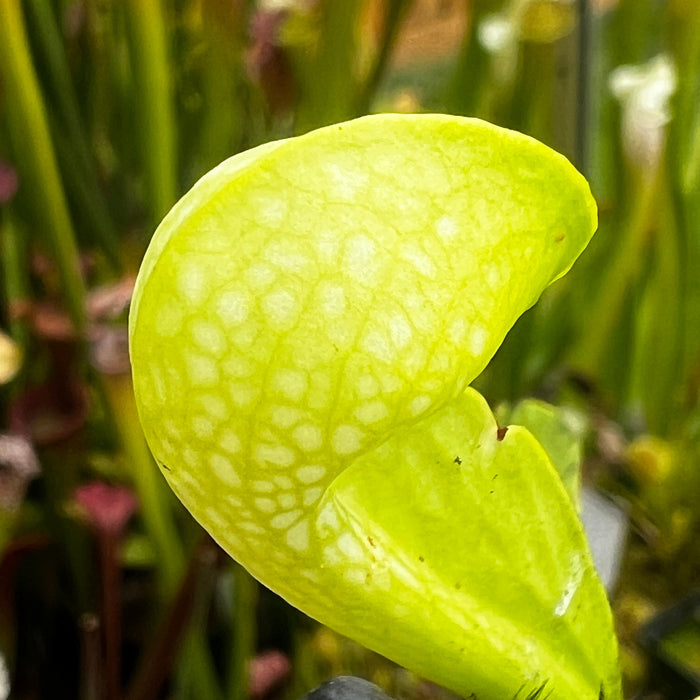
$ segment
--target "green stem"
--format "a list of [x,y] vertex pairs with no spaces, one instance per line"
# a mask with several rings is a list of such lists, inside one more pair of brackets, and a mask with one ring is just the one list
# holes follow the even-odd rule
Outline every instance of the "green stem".
[[75,144],[68,135],[61,132],[61,125],[54,123],[55,145],[56,153],[59,161],[63,166],[64,181],[70,201],[76,214],[76,219],[79,229],[90,233],[88,238],[82,242],[92,245],[97,242],[114,272],[120,272],[122,268],[120,245],[114,226],[109,216],[107,206],[96,184],[96,175],[91,166],[80,165],[81,161],[76,155]]
[[632,196],[633,207],[622,227],[622,239],[605,268],[597,285],[599,291],[587,314],[589,320],[585,328],[585,335],[574,352],[573,365],[594,377],[598,375],[608,344],[624,310],[625,301],[632,285],[637,278],[643,263],[645,250],[649,241],[650,222],[655,214],[663,168],[657,167],[652,175],[638,174],[638,183]]
[[171,515],[170,507],[165,497],[163,481],[153,460],[144,438],[138,419],[131,381],[128,376],[112,376],[100,375],[104,391],[107,398],[124,451],[131,469],[131,475],[140,499],[141,509],[146,526],[158,553],[162,576],[163,593],[169,598],[175,593],[181,577],[184,564],[184,556]]
[[344,0],[328,0],[319,4],[318,52],[309,60],[307,48],[299,49],[294,56],[295,69],[299,83],[305,88],[297,110],[295,129],[299,134],[320,126],[340,121],[356,116],[353,112],[356,104],[357,82],[354,63],[359,14],[363,3]]
[[30,26],[35,31],[37,48],[43,59],[43,63],[50,77],[50,86],[65,128],[76,147],[76,155],[83,165],[90,162],[89,150],[84,139],[85,130],[80,114],[69,70],[63,42],[59,33],[51,4],[38,0],[25,0]]
[[75,193],[78,207],[86,216],[88,229],[92,232],[115,269],[120,270],[119,243],[113,223],[108,215],[106,202],[97,184],[97,175],[86,136],[86,131],[80,112],[68,65],[65,48],[56,21],[53,7],[44,0],[27,0],[28,19],[32,19],[30,26],[37,36],[37,48],[43,59],[42,63],[50,77],[51,96],[57,107],[56,119],[53,124],[58,160],[64,166],[63,171],[69,193]]
[[11,211],[8,210],[0,221],[0,263],[2,267],[4,284],[4,292],[10,331],[13,338],[23,350],[26,349],[29,336],[26,322],[22,318],[30,303],[27,253],[25,245]]
[[683,351],[683,367],[686,378],[685,404],[689,407],[696,401],[694,390],[697,386],[697,368],[700,364],[700,338],[695,330],[700,322],[700,242],[697,235],[697,223],[700,210],[698,205],[700,189],[700,112],[697,101],[697,77],[700,66],[700,5],[678,3],[670,9],[669,35],[668,43],[673,52],[678,73],[678,88],[674,103],[674,115],[669,127],[668,163],[673,187],[671,193],[674,215],[680,233],[683,264],[680,269],[681,295],[684,305],[683,327],[685,331],[682,345]]
[[117,552],[120,538],[109,532],[99,532],[97,535],[101,574],[101,587],[102,599],[101,603],[104,646],[104,679],[106,700],[119,700],[120,696],[121,640],[121,591],[120,570],[117,560]]
[[364,114],[368,112],[378,87],[386,69],[401,23],[412,5],[414,0],[387,0],[382,33],[379,43],[379,49],[377,57],[367,79],[362,87],[355,111],[358,115]]
[[160,0],[127,0],[125,5],[130,37],[132,71],[136,87],[134,102],[137,117],[133,127],[141,136],[143,162],[150,203],[152,223],[155,227],[174,203],[177,195],[176,136],[176,125],[171,96],[171,69],[168,59],[165,18]]
[[207,622],[216,576],[216,562],[220,551],[214,543],[208,540],[197,554],[199,562],[189,633],[185,640],[179,672],[177,678],[178,691],[176,698],[206,698],[210,700],[224,700],[218,678],[207,644]]
[[[166,599],[174,600],[181,585],[185,564],[183,548],[177,534],[164,487],[164,482],[152,458],[139,423],[131,379],[127,376],[111,376],[101,375],[103,389],[108,400],[127,460],[132,469],[131,474],[137,490],[146,527],[159,555],[162,591]],[[219,692],[215,670],[207,644],[206,633],[201,624],[192,626],[187,632],[182,668],[189,681],[197,691],[197,696],[218,700]]]
[[243,79],[244,73],[243,58],[247,40],[246,31],[248,20],[243,3],[239,0],[223,4],[218,0],[205,0],[202,4],[203,33],[206,38],[206,54],[202,65],[201,88],[203,97],[202,114],[199,125],[196,158],[204,172],[239,150],[245,139],[245,125],[246,110],[250,108],[245,98],[247,87]]
[[483,102],[482,95],[489,71],[490,57],[478,40],[478,27],[484,15],[492,11],[492,6],[484,7],[482,2],[473,2],[470,11],[469,23],[461,45],[453,74],[449,82],[447,91],[444,98],[447,111],[451,113],[482,116],[477,109],[478,102]]
[[683,260],[680,248],[681,238],[673,205],[668,178],[664,178],[659,198],[659,223],[657,227],[660,234],[654,237],[647,257],[649,261],[640,295],[635,296],[634,333],[629,355],[631,382],[627,404],[633,409],[643,408],[646,428],[657,435],[668,435],[682,424],[678,410],[682,397],[684,367],[683,356],[686,330],[684,322],[687,300],[683,290],[682,274]]
[[50,136],[45,109],[36,74],[32,62],[19,0],[0,0],[0,63],[11,108],[8,113],[12,123],[13,131],[18,140],[16,146],[19,163],[27,179],[23,186],[33,191],[38,216],[42,219],[48,242],[57,264],[69,312],[78,330],[82,331],[85,325],[84,299],[85,291],[80,269],[78,251]]
[[255,613],[257,601],[257,583],[243,567],[237,564],[232,564],[233,576],[233,627],[232,654],[226,696],[228,700],[246,700],[248,696],[248,665],[255,651],[256,637],[256,620]]
[[[179,654],[192,619],[196,601],[199,596],[198,589],[202,584],[204,578],[212,576],[212,550],[215,546],[207,536],[195,549],[168,612],[143,656],[141,664],[126,696],[127,700],[147,700],[159,696],[162,686],[172,673],[174,660]],[[187,647],[187,653],[194,653],[194,658],[189,658],[189,664],[197,678],[204,676],[205,680],[197,686],[200,693],[199,697],[210,698],[219,698],[219,692],[213,681],[214,675],[211,662],[204,653],[205,646],[195,647],[190,643]]]
[[84,614],[79,621],[80,649],[80,669],[79,694],[80,700],[100,700],[102,696],[102,683],[103,675],[99,620],[93,614]]

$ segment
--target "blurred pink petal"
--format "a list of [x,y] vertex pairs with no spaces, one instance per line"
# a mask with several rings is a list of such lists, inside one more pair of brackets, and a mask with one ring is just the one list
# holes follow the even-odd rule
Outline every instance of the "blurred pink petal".
[[291,670],[291,664],[287,656],[278,650],[271,650],[262,653],[250,660],[248,669],[249,675],[249,692],[252,698],[258,700],[265,697],[271,692],[281,686],[288,676]]
[[97,530],[103,533],[117,535],[122,533],[127,523],[138,507],[138,500],[131,490],[122,486],[112,486],[102,482],[95,481],[78,487],[74,493],[75,502],[82,508],[89,523]]
[[8,162],[0,159],[0,206],[9,202],[14,198],[19,186],[19,179],[17,173]]
[[87,297],[86,306],[89,317],[93,320],[112,320],[120,316],[129,307],[135,282],[135,277],[130,275],[123,278],[115,283],[98,287],[90,291]]

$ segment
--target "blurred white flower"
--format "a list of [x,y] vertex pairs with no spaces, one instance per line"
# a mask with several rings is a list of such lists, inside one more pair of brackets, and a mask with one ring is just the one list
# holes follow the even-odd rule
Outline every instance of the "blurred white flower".
[[0,433],[0,510],[11,512],[17,511],[21,504],[30,481],[38,476],[41,468],[32,444],[24,436],[6,433]]
[[4,657],[0,652],[0,700],[7,700],[10,692],[10,685],[9,672]]
[[258,0],[258,8],[263,11],[270,12],[283,11],[288,10],[293,12],[298,11],[308,11],[313,3],[309,0]]
[[493,57],[495,77],[504,82],[513,78],[517,67],[520,42],[545,43],[552,43],[567,35],[574,29],[576,22],[574,0],[512,0],[499,12],[485,15],[477,27],[477,40],[484,50]]
[[622,110],[623,145],[630,158],[639,165],[647,167],[657,164],[663,148],[665,139],[665,127],[671,119],[670,100],[677,88],[677,72],[674,63],[667,54],[659,54],[646,63],[639,65],[623,65],[613,70],[609,77],[609,87],[615,98],[619,100]]
[[576,16],[574,0],[512,0],[502,12],[486,15],[480,23],[477,32],[478,39],[484,50],[493,55],[503,54],[514,50],[517,46],[518,41],[541,43],[552,43],[570,33],[576,25]]
[[516,22],[512,19],[512,13],[505,13],[487,14],[481,21],[477,28],[477,38],[483,49],[494,58],[492,62],[495,79],[499,82],[504,83],[512,80],[517,67],[518,53],[518,30]]
[[515,24],[509,16],[502,13],[486,15],[478,26],[478,38],[479,42],[487,53],[494,54],[498,54],[510,48],[516,39],[517,31]]

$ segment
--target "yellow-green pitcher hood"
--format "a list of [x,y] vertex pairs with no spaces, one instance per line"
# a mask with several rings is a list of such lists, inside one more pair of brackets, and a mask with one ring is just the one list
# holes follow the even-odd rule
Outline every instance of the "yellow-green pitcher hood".
[[268,144],[228,159],[199,181],[170,212],[156,232],[138,277],[130,320],[130,344],[137,401],[148,444],[175,493],[222,547],[270,588],[313,617],[463,695],[496,700],[544,690],[558,700],[618,699],[620,694],[610,611],[570,498],[542,446],[522,427],[499,432],[485,401],[467,386],[486,365],[513,324],[551,282],[567,272],[596,229],[596,210],[586,182],[565,158],[526,136],[473,119],[439,115],[378,115],[330,126],[299,137]]

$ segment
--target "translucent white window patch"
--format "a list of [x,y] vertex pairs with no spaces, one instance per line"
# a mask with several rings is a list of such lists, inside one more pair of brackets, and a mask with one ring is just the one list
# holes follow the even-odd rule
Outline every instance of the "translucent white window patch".
[[308,375],[304,372],[293,369],[280,369],[272,376],[269,386],[272,391],[293,402],[299,402],[307,391],[309,386]]
[[339,455],[347,455],[355,453],[361,448],[365,433],[355,425],[345,424],[337,427],[334,431],[331,440],[332,450]]
[[380,273],[382,264],[378,258],[376,245],[372,239],[359,233],[346,241],[342,268],[344,273],[353,280],[365,284],[373,284]]
[[190,352],[184,352],[183,357],[190,382],[194,386],[210,387],[216,385],[219,380],[219,371],[217,363],[208,357]]
[[459,232],[459,225],[453,217],[446,214],[438,219],[436,223],[436,232],[441,239],[450,240],[454,238]]
[[299,509],[283,513],[281,513],[273,517],[270,521],[271,527],[275,529],[287,529],[300,518],[303,512]]
[[291,509],[296,506],[298,501],[297,496],[293,493],[282,493],[277,497],[277,501],[282,509],[287,510]]
[[251,306],[251,299],[249,294],[246,290],[230,289],[220,294],[214,303],[214,310],[221,321],[227,326],[240,324],[247,320]]
[[313,452],[318,450],[324,445],[324,438],[322,429],[316,425],[307,423],[296,426],[292,432],[292,437],[297,446],[306,452]]
[[346,292],[344,286],[335,282],[322,282],[319,286],[316,292],[316,297],[318,306],[321,313],[324,317],[333,318],[343,316],[346,312],[347,307]]
[[184,312],[181,304],[176,304],[171,302],[167,302],[159,306],[154,325],[156,334],[163,337],[173,337],[181,331],[184,318]]
[[296,460],[296,455],[293,450],[283,445],[261,443],[254,446],[252,452],[253,459],[262,466],[269,464],[282,467],[287,467],[293,464]]
[[283,331],[288,330],[294,327],[298,321],[301,309],[300,301],[293,292],[287,289],[275,289],[262,298],[261,308],[267,322],[272,329]]
[[196,318],[191,321],[189,325],[190,335],[195,345],[201,350],[210,355],[219,356],[224,352],[227,346],[226,336],[218,325],[203,319]]
[[219,478],[226,483],[233,486],[241,486],[241,480],[231,460],[228,458],[218,453],[214,453],[209,456],[209,464],[216,475]]
[[[291,548],[299,552],[307,550],[309,547],[309,523],[307,519],[303,519],[288,529],[286,536],[286,542]],[[307,578],[312,578],[314,577],[307,576]]]
[[204,412],[217,421],[222,421],[228,417],[230,413],[229,405],[218,395],[211,393],[197,395],[197,402]]
[[322,479],[327,474],[327,468],[321,465],[305,465],[296,470],[295,474],[299,481],[305,484],[312,484]]
[[173,278],[175,278],[178,291],[187,303],[199,303],[206,297],[207,291],[207,272],[199,266],[188,259],[184,259],[178,262]]
[[388,417],[390,412],[385,402],[376,399],[360,405],[354,410],[353,415],[359,421],[364,424],[369,425],[376,423]]

